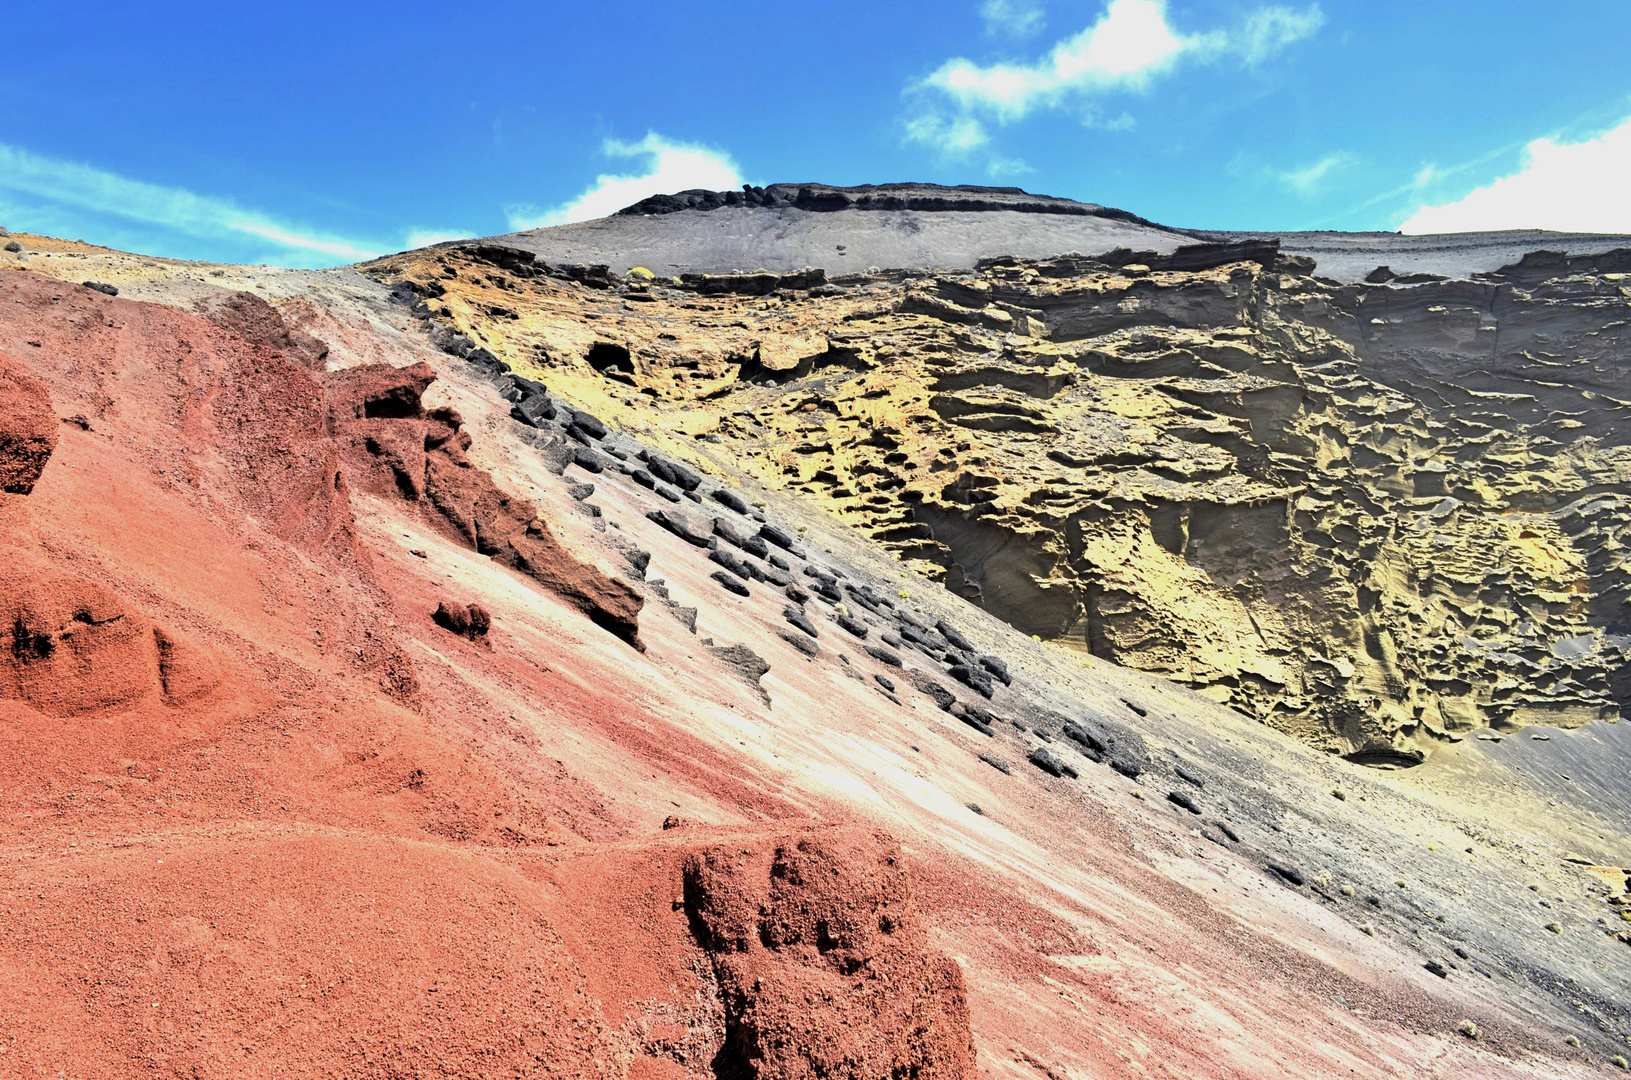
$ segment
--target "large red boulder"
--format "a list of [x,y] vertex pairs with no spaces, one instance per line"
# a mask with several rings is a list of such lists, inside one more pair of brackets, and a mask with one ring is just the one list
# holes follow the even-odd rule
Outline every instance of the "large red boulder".
[[685,904],[698,941],[711,956],[725,1011],[724,1045],[714,1063],[716,1074],[746,1080],[871,1080],[879,1077],[960,1080],[976,1075],[964,983],[957,963],[930,948],[898,845],[886,835],[861,828],[839,827],[790,833],[760,841],[736,840],[702,849],[689,857],[684,870]]

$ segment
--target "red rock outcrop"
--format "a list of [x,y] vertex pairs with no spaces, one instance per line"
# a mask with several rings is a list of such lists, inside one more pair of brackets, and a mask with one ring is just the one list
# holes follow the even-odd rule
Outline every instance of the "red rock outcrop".
[[57,442],[57,421],[52,410],[49,392],[44,384],[22,372],[4,356],[0,354],[0,492],[23,495],[30,494]]
[[963,1078],[975,1075],[962,973],[952,961],[931,951],[910,890],[899,847],[888,836],[859,829],[826,829],[709,846],[688,858],[685,868],[685,899],[695,935],[711,955],[725,1008],[725,1044],[715,1064],[716,1074],[729,1080],[789,1077],[871,1078],[876,1077]]
[[408,501],[423,502],[433,519],[467,545],[532,578],[587,616],[591,621],[640,649],[638,617],[643,600],[632,588],[571,556],[538,515],[536,508],[501,491],[488,473],[473,466],[465,452],[472,443],[457,412],[443,407],[426,412],[420,399],[436,376],[426,363],[406,368],[372,365],[337,372],[327,376],[329,426],[350,450],[347,460],[362,472],[376,491],[395,491]]

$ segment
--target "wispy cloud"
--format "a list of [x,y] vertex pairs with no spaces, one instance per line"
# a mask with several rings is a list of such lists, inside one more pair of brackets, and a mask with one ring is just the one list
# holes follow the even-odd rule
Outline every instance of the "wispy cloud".
[[1083,96],[1118,90],[1142,91],[1156,78],[1169,72],[1185,57],[1214,60],[1231,57],[1248,66],[1258,65],[1317,32],[1325,19],[1317,4],[1300,10],[1279,6],[1255,8],[1237,28],[1185,34],[1169,22],[1165,0],[1111,0],[1095,23],[1056,43],[1046,55],[1033,62],[981,65],[961,56],[947,61],[918,85],[921,90],[939,94],[966,113],[983,113],[1004,123],[1018,120],[1038,109],[1056,107]]
[[1041,31],[1047,21],[1040,0],[985,0],[979,9],[989,35],[1017,38],[1030,37]]
[[1089,107],[1085,112],[1082,119],[1082,126],[1089,129],[1110,132],[1125,132],[1134,130],[1137,125],[1136,119],[1125,110],[1113,118],[1106,118],[1097,108]]
[[1309,194],[1319,189],[1327,178],[1353,164],[1357,159],[1350,153],[1344,151],[1331,153],[1308,166],[1283,172],[1279,174],[1281,180],[1300,193]]
[[1280,6],[1260,8],[1249,14],[1243,27],[1233,37],[1229,47],[1249,66],[1255,66],[1277,56],[1292,45],[1313,36],[1324,24],[1324,14],[1316,4],[1304,9],[1298,10]]
[[437,229],[415,228],[408,231],[406,235],[406,247],[411,250],[434,245],[442,242],[465,239],[478,234],[470,230],[454,229]]
[[[1568,144],[1549,137],[1536,139],[1525,146],[1521,168],[1451,202],[1417,208],[1399,227],[1408,234],[1484,231],[1527,228],[1582,232],[1631,233],[1631,200],[1626,199],[1626,178],[1631,175],[1631,116],[1614,127],[1590,138]],[[1415,187],[1420,188],[1449,174],[1428,165],[1417,175]]]
[[984,125],[977,119],[969,116],[949,117],[939,112],[929,112],[907,119],[905,126],[905,141],[931,148],[940,158],[951,161],[981,160],[988,176],[995,179],[1014,177],[1035,171],[1023,159],[1000,156],[992,152],[990,135]]
[[[0,191],[29,196],[46,204],[32,209],[56,222],[64,220],[63,208],[121,219],[203,241],[211,241],[242,249],[247,242],[260,250],[263,261],[303,265],[329,265],[366,259],[378,254],[382,246],[298,226],[240,206],[229,199],[197,194],[187,190],[134,180],[90,165],[51,158],[0,142]],[[13,222],[13,227],[27,227],[28,221]]]
[[931,112],[909,119],[906,124],[906,141],[930,147],[945,155],[956,157],[964,156],[989,145],[990,138],[983,124],[972,116],[949,118],[939,112]]
[[607,139],[602,151],[610,157],[645,158],[645,171],[637,175],[602,174],[582,194],[563,204],[545,209],[530,205],[514,205],[506,208],[511,228],[523,230],[602,218],[649,196],[696,188],[723,190],[739,188],[744,181],[739,167],[728,153],[701,145],[675,142],[651,131],[642,140],[631,143]]

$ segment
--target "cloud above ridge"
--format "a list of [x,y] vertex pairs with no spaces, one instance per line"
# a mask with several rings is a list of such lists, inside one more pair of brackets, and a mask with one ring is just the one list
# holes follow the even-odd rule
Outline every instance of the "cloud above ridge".
[[1288,47],[1315,34],[1325,21],[1318,4],[1301,9],[1273,6],[1254,9],[1237,29],[1184,34],[1172,26],[1164,0],[1111,0],[1097,21],[1075,34],[1056,43],[1046,55],[1030,63],[999,62],[983,66],[961,56],[947,61],[921,82],[920,89],[938,94],[966,113],[984,113],[1003,123],[1018,120],[1039,109],[1058,107],[1078,97],[1118,90],[1140,91],[1187,57],[1206,60],[1232,57],[1245,66],[1255,66],[1282,53]]
[[[1448,203],[1418,207],[1399,227],[1402,233],[1415,234],[1534,229],[1579,232],[1631,233],[1631,200],[1626,197],[1627,177],[1631,175],[1631,117],[1594,137],[1567,144],[1545,136],[1526,145],[1520,169]],[[1425,184],[1438,177],[1434,166],[1428,164],[1417,178]]]
[[645,171],[638,174],[603,174],[574,199],[544,210],[532,205],[515,205],[506,208],[511,228],[523,230],[579,222],[608,216],[651,195],[672,193],[693,188],[724,190],[739,188],[745,180],[730,154],[698,144],[675,142],[651,131],[642,139],[634,143],[608,139],[603,145],[603,152],[610,157],[644,158]]

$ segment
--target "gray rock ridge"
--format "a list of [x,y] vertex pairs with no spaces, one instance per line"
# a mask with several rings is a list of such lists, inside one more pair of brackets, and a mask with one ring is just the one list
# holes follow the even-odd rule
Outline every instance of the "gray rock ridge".
[[803,183],[777,183],[761,187],[745,184],[740,191],[689,189],[677,193],[651,196],[617,212],[619,216],[668,214],[688,210],[710,211],[727,207],[788,207],[807,212],[869,211],[974,212],[996,211],[1100,217],[1163,228],[1127,211],[1066,198],[1029,193],[1020,188],[922,183],[887,183],[845,187],[811,182]]
[[1564,257],[1593,255],[1631,245],[1631,235],[1566,233],[1539,230],[1514,230],[1455,234],[1409,235],[1393,232],[1293,231],[1235,231],[1196,229],[1190,231],[1198,238],[1221,243],[1278,239],[1285,253],[1314,259],[1321,277],[1346,283],[1361,282],[1378,267],[1386,266],[1396,275],[1423,273],[1449,277],[1467,277],[1514,267],[1532,253],[1555,252]]

